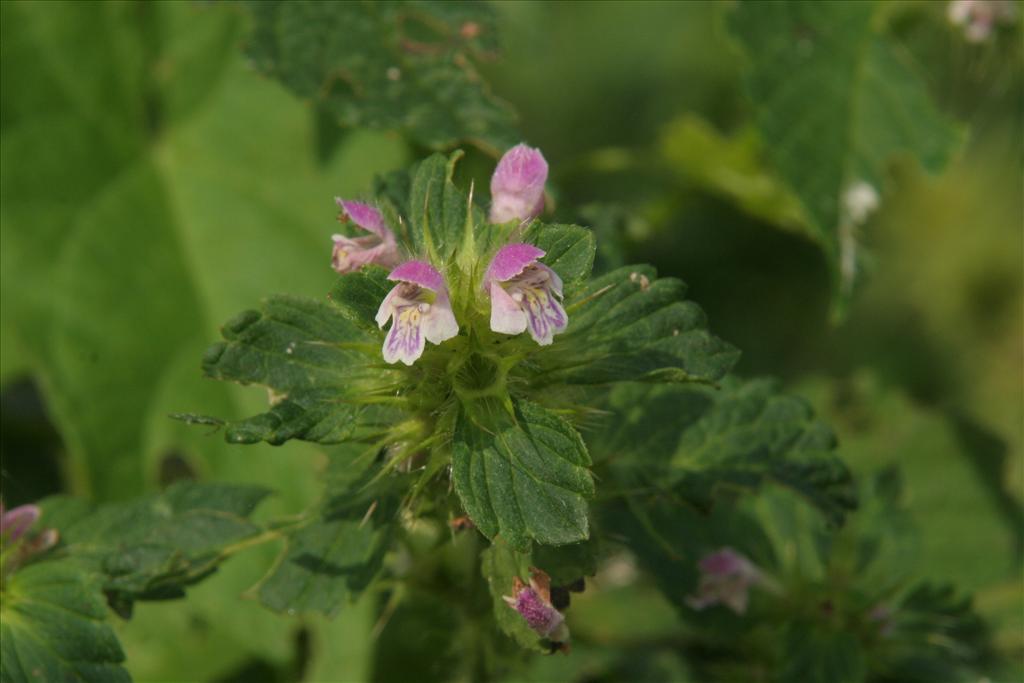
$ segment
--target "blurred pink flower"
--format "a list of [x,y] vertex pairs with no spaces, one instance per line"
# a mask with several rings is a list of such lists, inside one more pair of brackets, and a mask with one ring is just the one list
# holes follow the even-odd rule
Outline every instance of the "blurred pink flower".
[[371,234],[360,237],[352,238],[339,234],[333,235],[332,268],[340,274],[356,271],[365,265],[372,263],[391,268],[399,261],[397,244],[394,235],[384,223],[382,215],[376,208],[364,203],[336,198],[336,202],[342,211],[342,215],[350,219],[358,226]]

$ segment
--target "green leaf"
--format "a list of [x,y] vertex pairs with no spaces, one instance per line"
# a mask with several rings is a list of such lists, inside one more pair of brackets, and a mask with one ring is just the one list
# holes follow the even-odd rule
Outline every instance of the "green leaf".
[[620,417],[590,439],[599,460],[615,456],[614,469],[626,481],[639,481],[658,489],[669,490],[700,509],[710,508],[717,494],[734,489],[756,489],[768,481],[787,487],[808,500],[833,524],[841,524],[845,515],[857,505],[851,474],[834,452],[835,439],[830,429],[816,418],[806,401],[779,393],[773,382],[762,380],[743,382],[730,380],[719,390],[697,386],[673,386],[652,388],[626,385],[614,390],[609,403]]
[[728,137],[723,136],[704,120],[692,114],[687,114],[671,122],[662,132],[659,148],[670,168],[683,178],[711,192],[732,200],[742,210],[751,215],[786,229],[805,230],[808,222],[803,206],[790,190],[766,168],[761,158],[763,151],[756,130],[747,127]]
[[[376,355],[378,340],[354,321],[367,312],[368,298],[380,283],[380,275],[345,276],[335,291],[334,305],[296,297],[278,296],[266,300],[261,311],[245,311],[221,328],[226,341],[211,346],[203,358],[203,369],[208,377],[245,383],[260,383],[272,390],[270,411],[245,420],[230,423],[225,431],[226,440],[235,443],[252,443],[263,441],[277,445],[294,438],[323,443],[338,443],[375,430],[382,409],[355,404],[347,400],[376,388],[381,371],[370,365],[369,358]],[[351,300],[344,298],[352,288],[360,288],[360,296]],[[186,421],[197,422],[207,419],[188,415]]]
[[363,524],[360,519],[334,519],[325,517],[289,536],[287,549],[270,575],[259,586],[259,596],[262,603],[273,610],[293,614],[297,612],[320,611],[332,617],[354,595],[366,588],[379,571],[386,545],[387,534],[375,523]]
[[423,591],[418,591],[403,596],[397,608],[387,621],[374,648],[373,675],[371,681],[417,681],[423,683],[441,683],[452,680],[464,660],[460,628],[460,611],[452,608],[450,601]]
[[[470,209],[468,197],[452,183],[455,165],[462,156],[462,151],[456,151],[448,157],[440,154],[434,154],[418,164],[411,175],[411,184],[405,216],[408,220],[409,229],[406,235],[410,251],[415,254],[429,253],[436,264],[446,264],[463,241]],[[473,215],[477,223],[481,222],[482,216],[478,210],[474,210]]]
[[106,683],[131,680],[122,665],[124,654],[113,630],[104,622],[108,612],[99,583],[88,576],[73,561],[45,560],[22,567],[5,580],[0,611],[0,677],[5,683],[67,681],[81,681],[85,683]]
[[455,428],[452,447],[452,476],[455,488],[466,511],[481,532],[490,539],[499,536],[512,547],[523,550],[529,547],[531,539],[543,544],[561,545],[586,540],[589,536],[586,498],[593,496],[594,484],[587,469],[590,459],[580,436],[571,425],[538,405],[520,400],[515,403],[514,417],[491,403],[481,407],[486,424],[478,424],[463,411]]
[[646,380],[666,382],[717,382],[739,358],[738,350],[708,332],[705,314],[695,302],[684,300],[685,284],[674,278],[658,278],[651,266],[629,266],[593,279],[565,304],[570,317],[568,329],[551,349],[538,357],[539,368],[533,380],[536,385],[565,384],[600,384],[628,380]]
[[571,296],[588,277],[593,267],[596,249],[596,241],[591,230],[576,225],[545,224],[534,222],[524,236],[523,240],[536,245],[546,252],[542,262],[554,270],[562,278],[566,296]]
[[184,587],[203,579],[224,559],[226,547],[255,536],[261,530],[247,518],[269,491],[263,488],[243,485],[178,483],[162,494],[130,502],[95,505],[74,498],[58,497],[45,500],[42,526],[55,528],[59,531],[63,547],[68,554],[85,563],[103,577],[102,588],[117,596],[127,610],[134,599],[182,595]]
[[367,126],[400,130],[417,143],[437,150],[467,140],[496,152],[517,142],[510,108],[491,94],[471,63],[496,49],[496,29],[492,8],[483,3],[455,2],[326,3],[314,2],[246,2],[254,21],[247,52],[261,71],[277,79],[297,95],[314,101],[318,107],[332,114],[342,127]]
[[809,2],[741,3],[729,22],[751,58],[747,68],[746,85],[754,104],[754,118],[764,140],[767,156],[803,205],[813,231],[827,253],[837,281],[837,293],[848,290],[856,273],[847,264],[856,259],[852,225],[842,206],[843,193],[855,182],[866,181],[880,193],[885,184],[887,165],[898,152],[913,155],[928,171],[942,170],[960,139],[956,127],[936,108],[915,68],[892,40],[878,31],[875,2]]
[[531,629],[523,617],[503,600],[503,596],[511,596],[513,592],[513,582],[516,577],[525,582],[529,580],[530,554],[517,551],[508,544],[498,540],[481,553],[481,571],[487,581],[492,602],[493,615],[500,630],[512,638],[523,648],[536,651],[546,651],[542,645],[540,636]]
[[788,683],[857,683],[865,680],[867,676],[865,654],[855,634],[848,631],[822,628],[820,624],[798,622],[789,625],[783,640],[781,658],[782,664],[779,680]]
[[317,611],[333,617],[345,603],[351,602],[372,583],[381,569],[385,553],[390,545],[400,493],[408,483],[401,476],[379,480],[382,465],[375,462],[376,448],[367,449],[354,444],[332,450],[325,478],[327,488],[323,500],[312,513],[312,521],[287,534],[285,548],[258,587],[259,600],[272,610],[290,613]]

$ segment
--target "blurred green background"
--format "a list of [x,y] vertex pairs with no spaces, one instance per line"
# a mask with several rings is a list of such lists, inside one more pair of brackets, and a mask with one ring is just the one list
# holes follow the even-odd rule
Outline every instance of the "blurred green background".
[[[914,164],[895,161],[880,209],[861,234],[872,266],[844,321],[830,322],[829,274],[821,250],[804,235],[758,220],[702,181],[702,164],[717,160],[679,150],[679,129],[696,120],[727,137],[743,129],[750,113],[739,84],[742,60],[722,25],[723,6],[708,3],[509,3],[498,3],[503,55],[482,69],[496,91],[518,110],[524,139],[543,150],[551,166],[556,219],[592,224],[602,238],[601,260],[647,261],[685,280],[717,333],[743,350],[740,375],[779,375],[837,428],[843,456],[860,475],[894,464],[904,471],[908,508],[922,535],[917,571],[974,592],[1003,656],[1019,663],[1024,655],[1024,595],[1021,577],[1024,475],[1024,190],[1022,166],[1024,91],[1020,25],[987,44],[969,45],[945,20],[943,3],[893,3],[891,24],[902,45],[921,62],[935,100],[966,126],[965,143],[941,177],[926,176]],[[402,167],[423,153],[389,131],[337,130],[312,108],[253,70],[240,50],[247,28],[245,13],[230,4],[3,3],[0,26],[0,360],[3,496],[12,505],[62,490],[104,501],[129,498],[184,476],[264,483],[279,492],[265,514],[297,511],[314,498],[322,454],[308,445],[229,447],[215,434],[168,420],[167,413],[185,411],[240,417],[257,411],[267,398],[257,391],[202,380],[198,360],[224,320],[274,291],[321,297],[334,281],[329,262],[335,196],[365,196],[376,173]],[[261,576],[276,549],[252,549],[178,602],[140,605],[133,620],[117,625],[138,680],[360,680],[372,675],[376,607],[368,597],[334,621],[284,619],[239,596]],[[571,618],[584,656],[546,664],[539,676],[584,676],[603,648],[637,637],[615,621],[644,604],[652,634],[673,628],[675,615],[641,584],[612,585],[580,601]],[[493,161],[472,151],[460,171],[485,186]],[[648,674],[673,672],[652,661]]]

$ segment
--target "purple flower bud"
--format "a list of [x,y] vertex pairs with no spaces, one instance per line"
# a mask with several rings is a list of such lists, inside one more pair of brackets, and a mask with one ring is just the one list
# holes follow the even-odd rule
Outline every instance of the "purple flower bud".
[[0,534],[6,541],[15,542],[27,532],[40,516],[40,509],[35,505],[21,505],[6,512],[0,502]]
[[687,597],[686,603],[695,610],[701,610],[717,604],[723,604],[739,615],[747,610],[749,588],[754,585],[769,587],[771,583],[755,565],[744,556],[727,547],[707,555],[699,561],[698,566],[701,573],[697,594]]
[[550,595],[550,577],[544,572],[536,568],[530,568],[531,577],[529,585],[524,584],[517,576],[513,582],[513,596],[502,596],[506,603],[520,614],[537,634],[558,643],[566,643],[569,639],[569,631],[564,622],[564,616],[552,605]]
[[508,150],[498,163],[491,180],[492,203],[488,219],[492,223],[503,223],[514,220],[529,221],[540,214],[544,207],[544,188],[548,173],[548,164],[539,150],[520,144]]
[[437,344],[457,335],[459,327],[452,310],[448,292],[443,276],[431,265],[422,261],[408,261],[394,269],[389,276],[390,280],[400,282],[388,294],[382,302],[375,319],[381,329],[391,318],[393,322],[383,346],[383,358],[388,363],[402,362],[411,366],[423,353],[426,341]]
[[531,337],[540,345],[552,344],[554,335],[565,330],[568,324],[568,317],[562,305],[563,285],[558,275],[550,268],[536,261],[545,255],[544,251],[532,245],[523,243],[514,243],[503,246],[494,256],[484,276],[484,288],[489,292],[491,300],[491,330],[502,333],[516,335],[529,329]]
[[350,219],[358,226],[371,234],[361,237],[352,238],[339,234],[333,235],[332,268],[342,274],[355,271],[368,264],[372,263],[387,267],[393,267],[399,260],[397,244],[393,233],[387,227],[380,212],[368,204],[336,198],[336,202],[342,211],[342,215]]

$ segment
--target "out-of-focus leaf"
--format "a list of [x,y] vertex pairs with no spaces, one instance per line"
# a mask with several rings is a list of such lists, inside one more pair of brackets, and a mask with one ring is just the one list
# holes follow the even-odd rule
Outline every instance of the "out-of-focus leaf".
[[457,2],[332,2],[247,2],[255,21],[247,52],[261,71],[275,78],[299,96],[312,100],[344,126],[366,126],[400,130],[417,143],[434,148],[444,148],[466,140],[495,152],[516,143],[512,113],[508,105],[493,96],[471,62],[496,50],[496,27],[492,8],[483,3]]
[[438,683],[451,680],[462,662],[462,645],[458,610],[454,610],[449,602],[429,594],[417,592],[403,597],[395,612],[388,619],[375,647],[372,681],[421,681],[425,683]]
[[760,143],[757,133],[751,129],[744,129],[729,137],[723,136],[704,120],[694,115],[686,115],[673,121],[662,132],[659,148],[670,168],[686,180],[694,183],[706,190],[732,200],[742,211],[785,229],[804,230],[808,226],[803,206],[788,188],[769,172],[762,161]]
[[43,502],[45,513],[41,525],[58,529],[65,552],[88,565],[102,577],[102,587],[129,610],[132,600],[149,597],[171,597],[183,594],[184,587],[203,578],[216,569],[228,546],[254,536],[261,530],[247,518],[269,491],[263,488],[243,485],[178,483],[159,495],[131,502],[96,505],[72,498],[56,497]]
[[812,3],[795,1],[765,3],[759,2],[740,3],[729,23],[750,56],[745,81],[754,106],[754,117],[771,163],[802,203],[811,228],[827,254],[836,278],[836,296],[847,294],[855,276],[856,246],[852,232],[855,226],[843,204],[844,193],[857,182],[867,182],[881,194],[888,164],[897,152],[916,157],[927,170],[939,171],[946,163],[959,139],[957,128],[934,106],[923,82],[897,45],[878,30],[875,2],[840,2]]
[[867,672],[864,652],[855,635],[845,630],[826,630],[815,624],[794,623],[789,626],[782,641],[780,681],[791,683],[858,683],[865,680]]
[[538,405],[527,401],[516,401],[514,417],[500,407],[487,403],[482,415],[470,417],[463,411],[456,426],[452,446],[452,479],[461,502],[481,533],[491,539],[499,536],[512,547],[525,551],[533,540],[542,544],[561,545],[586,540],[589,536],[586,499],[594,494],[594,485],[587,467],[591,461],[580,436],[571,425]]
[[0,678],[6,683],[42,683],[54,681],[80,681],[84,683],[114,683],[131,681],[122,665],[124,653],[111,627],[105,623],[108,611],[97,577],[88,575],[71,560],[43,560],[21,568],[5,581],[0,622]]
[[773,382],[761,380],[742,382],[729,379],[719,390],[698,386],[656,387],[624,386],[613,391],[609,404],[619,415],[605,430],[589,437],[598,462],[610,457],[614,469],[624,480],[672,493],[701,509],[709,509],[718,493],[738,489],[756,489],[768,481],[787,487],[808,500],[832,523],[840,525],[846,513],[855,507],[856,499],[850,472],[834,452],[836,438],[828,427],[816,419],[806,401],[779,393]]
[[565,304],[570,318],[568,330],[558,338],[559,344],[538,358],[539,364],[534,381],[538,386],[561,383],[588,385],[631,380],[646,380],[666,382],[716,382],[738,361],[738,350],[709,333],[705,314],[695,302],[684,300],[685,284],[674,278],[658,278],[651,266],[629,266],[593,279]]

